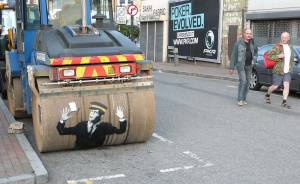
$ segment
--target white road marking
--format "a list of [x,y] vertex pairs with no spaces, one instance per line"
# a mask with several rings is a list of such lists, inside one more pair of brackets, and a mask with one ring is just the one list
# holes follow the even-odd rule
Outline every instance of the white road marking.
[[215,164],[210,163],[212,162],[208,162],[203,166],[200,167],[210,167],[214,165]]
[[237,86],[228,85],[227,87],[230,88],[237,88]]
[[183,166],[185,167],[180,167],[165,169],[159,171],[162,173],[175,172],[175,171],[184,170],[188,170],[193,168],[196,166]]
[[206,163],[204,160],[194,153],[193,153],[191,151],[187,151],[183,152],[183,153],[192,158],[196,160],[200,163],[206,164],[203,166],[200,167],[209,167],[214,165],[214,164],[208,161]]
[[158,139],[163,142],[166,142],[170,144],[173,144],[174,142],[167,139],[163,137],[158,135],[159,134],[153,133],[153,135],[152,136]]
[[67,183],[69,184],[73,184],[73,183],[77,184],[78,183],[82,183],[90,181],[95,181],[108,180],[113,179],[126,177],[126,175],[124,174],[118,174],[116,175],[106,176],[102,176],[93,178],[89,178],[77,180],[68,180]]

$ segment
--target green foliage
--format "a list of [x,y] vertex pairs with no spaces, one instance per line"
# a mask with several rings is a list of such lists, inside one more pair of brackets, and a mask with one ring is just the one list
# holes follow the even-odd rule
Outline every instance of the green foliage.
[[133,28],[132,29],[130,25],[120,25],[120,27],[119,31],[126,36],[130,38],[131,28],[132,30],[132,35],[133,39],[135,39],[139,37],[139,27],[134,25],[133,24]]

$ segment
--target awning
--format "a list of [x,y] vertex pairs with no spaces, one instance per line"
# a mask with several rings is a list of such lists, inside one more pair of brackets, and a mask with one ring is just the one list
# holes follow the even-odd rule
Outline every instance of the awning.
[[300,10],[292,10],[288,11],[282,11],[258,12],[247,12],[246,15],[246,19],[249,20],[262,20],[279,19],[293,19],[300,18]]

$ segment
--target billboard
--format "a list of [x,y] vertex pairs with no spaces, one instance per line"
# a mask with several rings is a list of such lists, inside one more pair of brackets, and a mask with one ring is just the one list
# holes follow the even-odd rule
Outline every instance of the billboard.
[[178,52],[179,56],[186,58],[193,58],[197,60],[217,61],[218,57],[219,19],[219,0],[189,0],[185,1],[169,2],[169,46],[173,46],[178,48]]

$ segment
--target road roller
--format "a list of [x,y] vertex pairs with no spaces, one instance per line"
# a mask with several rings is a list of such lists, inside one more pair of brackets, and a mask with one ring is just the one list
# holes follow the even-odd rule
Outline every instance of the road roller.
[[16,32],[16,49],[6,52],[7,63],[6,68],[8,108],[15,117],[32,116],[36,144],[39,152],[45,152],[83,148],[143,142],[147,141],[153,133],[155,125],[155,103],[151,61],[145,59],[142,51],[128,38],[116,30],[116,25],[113,19],[114,15],[113,8],[116,4],[111,0],[16,0],[14,6],[16,10],[17,27]]

